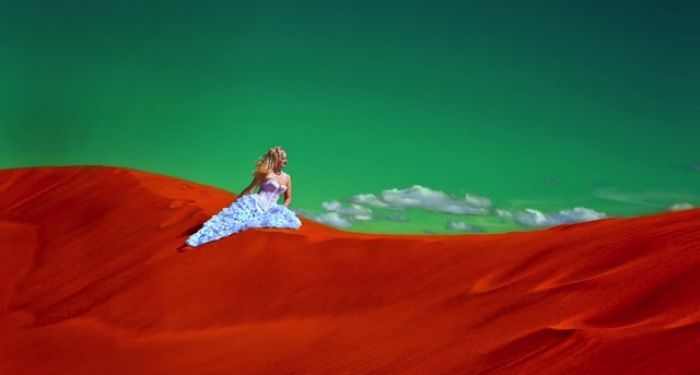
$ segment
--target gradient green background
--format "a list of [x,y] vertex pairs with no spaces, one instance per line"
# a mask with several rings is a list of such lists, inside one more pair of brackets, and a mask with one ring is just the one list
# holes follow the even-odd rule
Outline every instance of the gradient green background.
[[[449,2],[329,1],[43,1],[27,0],[0,2],[0,168],[46,165],[121,165],[180,177],[239,193],[248,183],[254,162],[267,148],[280,144],[288,150],[288,171],[294,178],[292,206],[322,213],[321,202],[417,184],[457,196],[468,193],[490,198],[495,208],[520,209],[529,207],[546,212],[582,206],[617,217],[664,211],[673,203],[700,204],[700,3],[688,1],[539,1],[536,5],[518,1]],[[494,232],[526,229],[497,218],[441,214],[408,210],[409,222],[359,222],[348,231],[445,233],[445,220],[459,219]]]

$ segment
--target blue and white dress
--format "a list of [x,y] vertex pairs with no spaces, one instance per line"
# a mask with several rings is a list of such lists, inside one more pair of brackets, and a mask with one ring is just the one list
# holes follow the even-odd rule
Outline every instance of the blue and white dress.
[[200,229],[186,240],[187,245],[194,247],[225,237],[252,227],[283,228],[299,229],[302,224],[296,214],[284,205],[277,203],[280,195],[286,190],[287,186],[282,185],[274,178],[266,178],[260,185],[256,193],[241,196],[225,208],[205,222]]

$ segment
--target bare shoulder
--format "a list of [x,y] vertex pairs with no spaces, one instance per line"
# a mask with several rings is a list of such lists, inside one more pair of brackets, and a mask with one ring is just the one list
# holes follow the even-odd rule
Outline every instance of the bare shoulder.
[[284,171],[285,179],[285,183],[288,185],[292,184],[291,183],[291,176],[285,172]]

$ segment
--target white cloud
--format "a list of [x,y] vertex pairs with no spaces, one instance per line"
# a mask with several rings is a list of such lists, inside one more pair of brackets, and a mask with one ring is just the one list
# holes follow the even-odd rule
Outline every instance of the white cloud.
[[479,227],[472,224],[467,223],[463,221],[453,220],[449,220],[446,224],[446,228],[452,230],[467,232],[483,232],[483,229]]
[[548,226],[549,222],[548,218],[540,211],[534,209],[526,208],[525,207],[524,211],[517,212],[514,217],[517,222],[523,225],[530,227],[539,227]]
[[514,214],[512,212],[505,209],[500,209],[500,208],[495,210],[497,215],[498,216],[502,219],[512,219],[514,218]]
[[381,201],[378,197],[373,194],[358,194],[350,198],[351,202],[379,208],[388,208],[391,206],[385,202]]
[[373,220],[374,218],[371,209],[362,206],[354,203],[349,206],[351,207],[342,207],[342,205],[339,201],[335,200],[334,201],[324,202],[322,204],[322,208],[327,211],[337,213],[342,216],[349,219],[358,220]]
[[452,198],[441,191],[432,190],[419,185],[415,185],[405,189],[396,189],[396,188],[385,190],[381,193],[381,200],[387,203],[393,208],[401,209],[410,208],[416,208],[431,211],[458,214],[469,214],[484,215],[488,214],[491,203],[490,199],[468,194],[466,194],[464,200]]
[[316,221],[337,227],[347,228],[352,225],[348,220],[336,212],[328,212],[318,216]]
[[681,202],[683,203],[677,203],[670,206],[669,209],[671,211],[677,211],[690,209],[694,208],[694,205],[691,204],[686,202]]
[[320,223],[342,228],[347,228],[352,225],[349,221],[337,212],[328,212],[321,214],[317,214],[313,212],[303,209],[293,209],[294,212],[312,220]]
[[606,217],[605,213],[595,211],[591,209],[583,207],[575,207],[575,208],[552,213],[544,213],[535,209],[527,208],[514,214],[515,221],[524,226],[533,228],[554,226],[566,223],[581,222],[600,219]]
[[330,211],[334,211],[341,207],[341,203],[339,201],[335,200],[333,201],[323,201],[321,205],[324,210]]
[[296,208],[292,210],[298,214],[320,223],[342,228],[347,228],[351,227],[353,221],[371,220],[375,219],[370,209],[353,203],[350,207],[343,207],[340,201],[334,200],[332,201],[327,201],[322,203],[322,207],[326,212],[320,214],[304,209],[300,209]]
[[667,205],[663,201],[679,201],[694,200],[697,196],[687,193],[681,193],[658,191],[633,192],[629,193],[620,191],[616,188],[599,188],[595,190],[595,195],[600,198],[613,201],[635,205],[657,208]]
[[482,197],[467,193],[466,195],[465,193],[465,201],[470,204],[476,207],[486,208],[487,209],[491,207],[491,200],[488,198]]

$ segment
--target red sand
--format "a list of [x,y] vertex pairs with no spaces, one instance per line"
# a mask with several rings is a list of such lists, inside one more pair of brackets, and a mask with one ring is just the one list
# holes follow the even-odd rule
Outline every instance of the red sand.
[[421,235],[377,235],[348,233],[303,219],[301,230],[252,229],[183,253],[175,250],[189,234],[236,196],[214,187],[125,168],[91,166],[8,169],[0,172],[0,374],[121,374],[144,373],[195,374],[288,373],[522,373],[531,374],[612,373],[687,374],[700,372],[700,208],[633,218],[612,218],[537,231],[453,236]]

